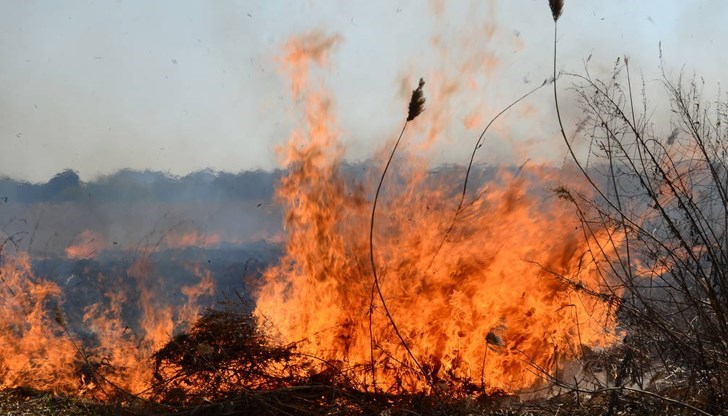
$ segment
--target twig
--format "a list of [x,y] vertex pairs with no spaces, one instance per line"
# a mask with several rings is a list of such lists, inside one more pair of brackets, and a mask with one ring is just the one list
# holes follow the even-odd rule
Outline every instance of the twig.
[[684,402],[666,397],[654,392],[637,388],[622,386],[608,387],[604,387],[592,390],[579,388],[578,386],[573,386],[559,380],[554,377],[541,367],[535,364],[531,358],[524,352],[516,348],[513,349],[527,358],[524,362],[535,369],[541,375],[547,380],[557,386],[568,389],[576,394],[581,393],[593,395],[601,393],[620,391],[627,391],[652,397],[669,403],[688,408],[705,416],[716,416]]
[[[70,333],[66,324],[65,320],[59,307],[57,305],[55,312],[55,321],[60,325],[68,339],[76,350],[81,356],[84,362],[93,373],[102,381],[108,384],[115,389],[128,397],[133,398],[153,406],[158,406],[163,408],[172,410],[177,408],[174,406],[154,402],[138,395],[130,392],[111,381],[98,371],[95,365],[90,360],[88,356],[81,346],[78,344]],[[99,382],[99,387],[108,398],[112,397],[103,387]],[[124,411],[134,414],[138,414],[127,409]]]

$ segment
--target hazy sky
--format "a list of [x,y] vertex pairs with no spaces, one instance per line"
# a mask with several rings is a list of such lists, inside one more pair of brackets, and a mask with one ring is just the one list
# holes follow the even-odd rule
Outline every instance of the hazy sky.
[[[517,96],[549,76],[553,24],[546,0],[513,0],[496,2],[367,0],[363,1],[30,1],[1,0],[0,15],[0,174],[35,181],[45,180],[66,167],[77,170],[85,180],[123,168],[162,170],[178,175],[205,168],[232,171],[278,166],[274,147],[287,139],[295,112],[275,58],[288,37],[314,30],[340,35],[326,79],[335,103],[335,111],[350,158],[364,159],[380,148],[400,126],[407,100],[403,79],[413,88],[420,75],[428,79],[428,108],[424,116],[438,117],[449,125],[431,151],[435,161],[458,161],[463,154],[448,149],[472,146],[474,130],[462,127],[477,116],[487,118]],[[559,26],[560,68],[580,72],[583,60],[591,54],[590,66],[596,73],[610,69],[618,56],[628,54],[638,75],[641,70],[650,85],[658,78],[658,44],[661,40],[667,66],[676,73],[684,64],[686,72],[703,75],[711,92],[718,82],[726,82],[728,2],[722,1],[567,1]],[[543,93],[494,132],[500,137],[525,144],[523,148],[494,139],[487,145],[499,158],[560,157],[548,92]],[[456,92],[450,97],[432,97],[449,85]],[[529,123],[512,123],[528,115]]]

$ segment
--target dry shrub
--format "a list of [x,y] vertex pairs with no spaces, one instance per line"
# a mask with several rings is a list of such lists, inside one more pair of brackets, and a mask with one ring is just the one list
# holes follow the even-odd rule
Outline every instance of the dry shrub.
[[244,391],[263,391],[303,384],[307,379],[301,375],[309,373],[300,360],[293,361],[295,344],[275,346],[260,329],[255,319],[250,313],[237,311],[228,305],[220,310],[207,309],[189,330],[176,336],[154,355],[154,394],[164,402],[185,404],[221,400]]
[[224,304],[222,308],[206,310],[189,330],[176,336],[153,356],[155,365],[153,393],[152,398],[166,409],[175,409],[175,414],[224,414],[228,413],[256,415],[311,415],[418,414],[422,415],[447,414],[476,414],[498,405],[504,396],[473,396],[445,398],[422,394],[367,392],[339,367],[340,363],[325,363],[313,357],[305,357],[296,352],[297,344],[279,345],[272,341],[253,315],[230,304]]
[[[569,193],[567,200],[574,204],[586,235],[593,233],[595,225],[611,227],[625,234],[625,240],[615,256],[605,255],[615,242],[592,246],[590,251],[614,293],[619,293],[619,316],[626,333],[622,357],[614,362],[617,369],[615,378],[600,388],[614,389],[608,413],[617,412],[638,391],[684,410],[705,414],[719,413],[728,403],[728,297],[728,126],[725,101],[707,102],[702,95],[703,85],[695,79],[685,80],[681,74],[675,81],[663,73],[663,83],[671,108],[670,129],[659,129],[652,117],[642,85],[641,108],[634,104],[628,59],[618,60],[612,77],[604,81],[585,75],[570,75],[576,82],[573,88],[584,117],[577,132],[590,150],[587,158],[574,158],[598,197]],[[637,372],[630,368],[636,357],[643,357]]]

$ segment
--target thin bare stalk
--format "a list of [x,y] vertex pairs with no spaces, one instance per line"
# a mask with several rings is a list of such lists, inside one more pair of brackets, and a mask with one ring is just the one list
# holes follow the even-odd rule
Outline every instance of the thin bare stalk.
[[469,160],[458,205],[452,219],[428,265],[427,269],[430,270],[432,265],[450,234],[458,217],[463,210],[464,203],[470,176],[474,162],[474,160],[477,150],[481,148],[483,144],[483,140],[486,133],[494,122],[513,107],[548,84],[550,80],[545,80],[542,84],[534,88],[511,103],[494,116],[484,128],[475,144]]
[[560,387],[565,388],[573,392],[595,395],[601,393],[626,391],[642,395],[646,395],[665,402],[686,408],[705,416],[715,416],[712,414],[704,411],[685,402],[670,398],[648,390],[623,386],[608,387],[604,387],[596,389],[583,389],[573,385],[561,381],[554,377],[545,369],[539,366],[523,351],[516,349],[516,351],[526,357],[525,362],[533,368],[537,372],[534,374],[540,374],[543,378]]
[[[394,331],[410,358],[431,386],[434,392],[437,393],[430,377],[415,357],[401,333],[386,303],[380,284],[374,253],[374,233],[376,210],[382,187],[387,173],[408,124],[424,110],[424,104],[425,100],[421,90],[424,85],[424,81],[420,79],[419,87],[413,91],[409,106],[408,116],[398,137],[386,163],[377,187],[370,217],[369,240],[369,248],[370,260],[373,276],[373,283],[383,308],[384,312],[391,324]],[[373,313],[373,304],[370,304],[370,320]],[[373,353],[372,356],[372,370],[374,375],[374,370]],[[369,336],[373,338],[373,333]]]

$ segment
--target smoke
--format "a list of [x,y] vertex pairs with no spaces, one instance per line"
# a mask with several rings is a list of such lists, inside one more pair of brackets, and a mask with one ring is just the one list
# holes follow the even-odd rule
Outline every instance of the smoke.
[[185,244],[171,240],[185,239],[190,244],[213,245],[221,243],[242,243],[260,240],[278,240],[281,234],[280,212],[272,200],[274,186],[281,172],[250,171],[237,174],[199,171],[179,178],[159,172],[123,170],[88,182],[81,181],[75,171],[65,170],[44,183],[29,183],[5,177],[0,180],[0,221],[6,236],[15,236],[21,247],[41,256],[66,255],[68,247],[96,246],[98,250],[111,249],[134,249],[140,246]]
[[[364,2],[348,4],[303,2],[188,3],[172,10],[162,5],[116,3],[111,7],[96,5],[73,11],[48,3],[0,6],[0,22],[6,30],[7,47],[2,52],[0,131],[5,157],[1,172],[17,178],[40,180],[67,166],[77,170],[83,180],[123,168],[164,170],[183,175],[207,167],[232,170],[275,167],[274,145],[283,142],[292,121],[281,109],[286,85],[277,78],[273,58],[289,35],[319,28],[342,36],[333,60],[337,67],[329,78],[345,135],[347,158],[364,160],[390,136],[412,84],[422,75],[428,83],[430,109],[441,114],[441,124],[423,134],[427,145],[438,131],[444,131],[431,151],[438,162],[461,162],[465,157],[454,144],[470,140],[472,127],[548,76],[553,22],[546,2],[531,2],[527,8],[514,2],[437,2],[433,8],[418,2]],[[723,81],[724,58],[693,45],[712,44],[725,37],[715,22],[724,6],[713,1],[693,7],[671,2],[657,9],[650,3],[616,1],[596,5],[589,2],[570,2],[559,22],[560,70],[583,72],[583,61],[591,54],[590,72],[595,75],[610,71],[617,56],[630,55],[636,79],[643,72],[648,83],[659,77],[657,43],[662,41],[668,66],[678,68],[686,62],[710,82]],[[498,137],[517,137],[528,145],[526,151],[506,144],[485,145],[491,160],[519,163],[531,156],[561,161],[548,93],[532,100],[531,122],[500,123]],[[407,77],[404,97],[396,93],[401,80]],[[578,124],[578,113],[567,117]],[[525,118],[515,111],[513,121]]]

